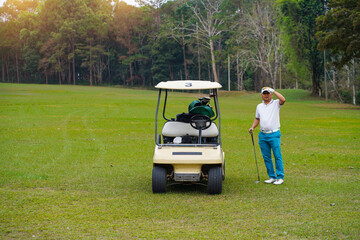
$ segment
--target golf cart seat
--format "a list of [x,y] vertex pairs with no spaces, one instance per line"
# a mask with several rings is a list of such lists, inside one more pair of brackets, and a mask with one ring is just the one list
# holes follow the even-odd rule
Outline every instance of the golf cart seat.
[[[196,137],[199,136],[199,131],[193,128],[189,123],[174,121],[169,121],[164,124],[162,131],[162,135],[166,137],[178,137],[187,135]],[[211,123],[210,127],[202,131],[202,137],[216,137],[220,134],[219,133],[218,129],[215,123]]]

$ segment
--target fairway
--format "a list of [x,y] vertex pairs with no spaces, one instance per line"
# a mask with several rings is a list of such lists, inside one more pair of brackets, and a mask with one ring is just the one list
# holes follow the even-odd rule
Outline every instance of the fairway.
[[[257,142],[259,127],[255,131],[256,150],[261,181],[256,185],[257,175],[251,136],[247,133],[254,119],[256,106],[261,100],[260,94],[221,91],[219,101],[222,118],[222,138],[226,161],[226,177],[221,195],[208,195],[205,186],[197,185],[186,186],[180,185],[169,186],[167,194],[152,194],[151,187],[152,157],[155,144],[154,123],[158,91],[108,87],[1,84],[0,91],[0,239],[212,239],[360,239],[360,107],[327,102],[311,97],[309,92],[302,90],[279,90],[287,100],[280,113],[282,141],[285,175],[285,183],[279,186],[265,185],[266,171]],[[198,96],[181,93],[174,93],[173,99],[186,106]],[[179,113],[170,108],[170,114]]]

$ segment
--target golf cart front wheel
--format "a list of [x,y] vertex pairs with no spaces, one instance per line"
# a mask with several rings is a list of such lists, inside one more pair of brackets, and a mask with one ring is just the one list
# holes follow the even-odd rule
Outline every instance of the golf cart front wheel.
[[166,173],[167,175],[167,170],[163,167],[158,166],[154,166],[153,168],[152,175],[152,189],[153,193],[166,193],[166,186],[167,178]]
[[222,171],[221,167],[217,166],[216,166],[209,169],[208,178],[208,193],[211,194],[220,194],[222,191]]

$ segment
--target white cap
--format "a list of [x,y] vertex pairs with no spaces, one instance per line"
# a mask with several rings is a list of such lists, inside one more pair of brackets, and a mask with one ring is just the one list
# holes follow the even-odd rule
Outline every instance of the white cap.
[[261,89],[261,93],[267,92],[271,93],[272,92],[270,87],[264,87]]

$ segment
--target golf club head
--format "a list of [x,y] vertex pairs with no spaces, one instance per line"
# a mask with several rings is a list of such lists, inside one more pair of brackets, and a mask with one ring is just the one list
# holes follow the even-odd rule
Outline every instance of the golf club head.
[[257,184],[261,181],[255,181],[255,184]]

